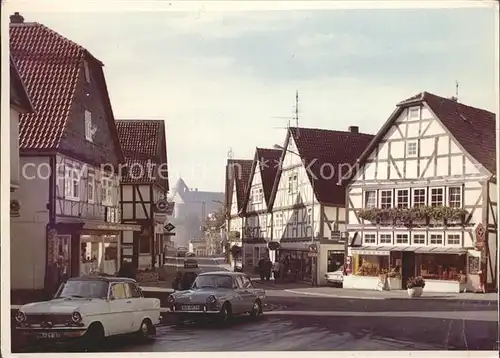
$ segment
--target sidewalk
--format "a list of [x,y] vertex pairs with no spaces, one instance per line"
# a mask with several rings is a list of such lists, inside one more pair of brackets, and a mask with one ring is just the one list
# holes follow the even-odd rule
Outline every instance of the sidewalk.
[[[283,286],[282,289],[289,293],[325,297],[351,299],[367,299],[376,300],[399,299],[410,299],[406,291],[402,290],[387,291],[365,290],[348,289],[328,287],[324,287],[290,288]],[[465,292],[467,293],[434,293],[430,292],[426,293],[424,289],[423,295],[418,298],[413,298],[413,300],[436,300],[463,301],[469,303],[477,303],[482,304],[497,305],[498,301],[498,293],[485,293],[487,294]],[[279,284],[274,287],[282,286]]]

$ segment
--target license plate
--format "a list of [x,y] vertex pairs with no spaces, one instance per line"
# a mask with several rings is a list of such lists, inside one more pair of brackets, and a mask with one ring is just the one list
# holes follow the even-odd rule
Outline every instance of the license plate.
[[200,310],[200,306],[198,305],[182,305],[182,310],[185,311],[198,311]]
[[43,332],[38,334],[38,338],[45,339],[53,339],[60,338],[60,333],[56,332]]

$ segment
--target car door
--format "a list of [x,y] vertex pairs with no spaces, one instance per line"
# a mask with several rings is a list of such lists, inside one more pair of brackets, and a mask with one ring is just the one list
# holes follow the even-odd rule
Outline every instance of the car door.
[[139,290],[136,284],[132,282],[127,282],[129,283],[125,283],[127,296],[128,300],[132,302],[132,308],[133,310],[131,320],[132,318],[132,325],[131,330],[135,331],[139,330],[142,321],[147,314],[147,308],[144,303],[146,303]]
[[127,297],[125,284],[122,282],[117,283],[112,283],[110,290],[110,317],[112,334],[120,334],[132,332],[133,310],[132,300]]
[[253,285],[249,277],[245,275],[244,274],[241,278],[243,290],[243,300],[245,312],[251,310],[256,299],[257,299]]
[[237,313],[242,313],[248,310],[249,293],[245,286],[243,279],[243,276],[236,276],[235,278],[235,282],[237,286],[235,290],[237,294],[236,296],[237,308]]

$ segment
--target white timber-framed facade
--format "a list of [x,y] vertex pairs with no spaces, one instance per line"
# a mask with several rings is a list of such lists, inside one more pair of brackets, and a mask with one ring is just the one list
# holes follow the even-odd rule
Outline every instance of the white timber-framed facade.
[[376,289],[379,275],[385,271],[392,272],[391,289],[405,289],[407,280],[412,277],[421,276],[426,280],[425,290],[431,292],[446,292],[479,291],[482,276],[487,290],[496,290],[498,266],[497,251],[497,219],[495,154],[494,139],[495,117],[493,113],[459,103],[455,98],[449,99],[424,92],[398,104],[396,109],[360,158],[357,172],[349,183],[347,192],[348,214],[347,230],[352,241],[350,252],[350,274],[344,277],[344,288]]
[[269,205],[272,189],[280,161],[282,151],[278,149],[256,148],[255,156],[250,174],[249,183],[245,196],[244,207],[245,207],[244,218],[244,226],[242,243],[243,245],[243,268],[246,270],[256,269],[260,258],[269,257],[274,262],[274,257],[268,248],[268,243],[273,239],[273,217]]
[[244,234],[244,227],[245,223],[244,216],[245,210],[244,203],[253,162],[252,160],[232,159],[228,159],[226,167],[225,200],[227,224],[227,232],[225,246],[225,250],[230,250],[234,246],[240,247],[238,256],[243,255],[242,246]]
[[[281,243],[277,255],[280,260],[287,258],[290,262],[290,272],[299,280],[307,281],[314,285],[326,284],[325,274],[344,266],[345,244],[343,233],[345,229],[345,188],[336,184],[340,181],[342,168],[350,168],[372,139],[372,135],[360,133],[358,127],[353,126],[347,131],[338,131],[310,128],[289,128],[283,148],[278,172],[273,187],[270,204],[272,209],[273,231],[273,240]],[[344,150],[338,150],[346,145],[350,147],[350,153],[346,154]]]

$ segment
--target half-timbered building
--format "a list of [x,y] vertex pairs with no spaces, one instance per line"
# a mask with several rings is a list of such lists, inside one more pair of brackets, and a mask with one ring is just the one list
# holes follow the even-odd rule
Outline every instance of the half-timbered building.
[[242,241],[244,233],[244,219],[245,209],[244,205],[246,189],[249,183],[250,174],[254,160],[228,159],[226,166],[225,193],[225,198],[227,221],[227,227],[226,225],[227,235],[226,239],[231,246],[242,246]]
[[274,183],[280,162],[281,154],[282,150],[276,149],[256,148],[255,156],[250,174],[250,181],[246,191],[244,205],[245,209],[243,237],[242,241],[243,247],[243,265],[244,269],[254,269],[262,256],[269,256],[269,251],[267,245],[272,238],[272,213],[269,206],[272,188]]
[[497,204],[495,199],[497,190],[495,163],[495,114],[460,103],[454,98],[445,98],[424,92],[399,103],[394,111],[359,160],[358,170],[348,185],[348,233],[353,238],[351,275],[344,277],[344,287],[375,288],[379,275],[387,270],[391,272],[391,288],[405,288],[409,277],[422,276],[426,281],[425,291],[446,292],[474,291],[479,288],[480,270],[483,274],[488,288],[495,288],[498,270],[497,249]]
[[65,276],[77,276],[95,270],[113,274],[119,269],[119,238],[120,232],[138,230],[136,226],[128,226],[120,224],[118,167],[123,161],[101,62],[82,47],[41,24],[34,22],[24,22],[24,18],[17,13],[11,17],[10,32],[10,46],[11,54],[30,95],[34,108],[34,113],[23,113],[19,115],[20,187],[11,196],[20,203],[20,216],[11,220],[11,287],[14,292],[40,292],[44,287],[49,274],[47,268],[57,260],[62,260]]
[[132,263],[134,267],[139,268],[153,267],[163,264],[164,245],[170,238],[164,227],[167,223],[168,210],[173,209],[173,205],[165,201],[169,189],[165,122],[161,120],[117,120],[116,124],[120,144],[125,158],[126,170],[122,174],[120,189],[120,207],[122,214],[121,220],[125,224],[135,224],[140,225],[142,231],[134,232],[125,232],[122,236],[122,252],[121,256],[123,261]]
[[323,284],[325,273],[339,268],[344,264],[345,245],[342,233],[345,229],[345,188],[339,184],[343,172],[349,171],[358,157],[364,150],[372,139],[373,135],[360,133],[358,127],[351,126],[348,131],[339,131],[309,128],[289,128],[280,160],[280,166],[273,187],[270,204],[273,215],[273,240],[280,241],[279,259],[288,256],[292,273],[298,276],[297,279],[308,281],[314,284]]

